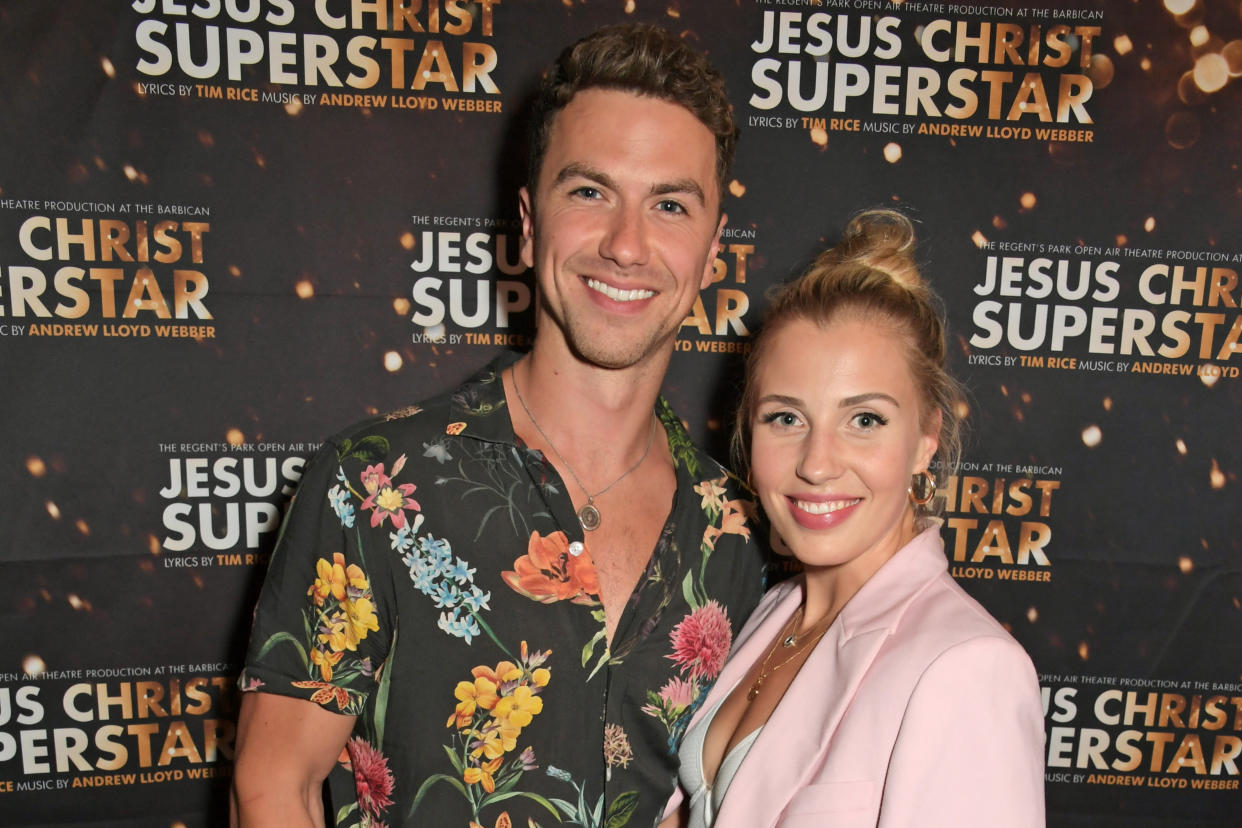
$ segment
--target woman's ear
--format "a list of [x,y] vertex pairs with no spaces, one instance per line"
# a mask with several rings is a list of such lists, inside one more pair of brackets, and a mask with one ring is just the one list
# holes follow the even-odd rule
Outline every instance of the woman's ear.
[[927,469],[938,448],[939,436],[943,420],[943,413],[937,409],[931,418],[927,429],[920,439],[920,446],[916,464],[912,472],[916,474]]

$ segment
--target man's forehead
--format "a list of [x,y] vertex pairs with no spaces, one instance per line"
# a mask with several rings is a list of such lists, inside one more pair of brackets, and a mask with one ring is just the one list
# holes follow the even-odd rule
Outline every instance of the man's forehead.
[[[555,117],[551,124],[545,158],[553,163],[545,166],[542,172],[546,182],[553,183],[574,175],[597,177],[608,174],[607,156],[620,145],[637,146],[646,141],[650,146],[662,150],[639,153],[652,167],[647,174],[652,192],[699,191],[706,200],[719,195],[716,174],[717,147],[715,137],[695,114],[677,102],[625,90],[593,88],[578,92]],[[696,147],[701,149],[701,154],[695,155]]]

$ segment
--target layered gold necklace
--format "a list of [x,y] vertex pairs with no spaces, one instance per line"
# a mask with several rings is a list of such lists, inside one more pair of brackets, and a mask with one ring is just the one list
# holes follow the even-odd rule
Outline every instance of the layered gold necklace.
[[[809,629],[799,634],[797,630],[804,617],[805,605],[799,607],[793,618],[782,628],[781,633],[775,640],[762,662],[760,673],[751,686],[747,694],[748,701],[752,701],[760,694],[763,683],[767,677],[795,659],[806,651],[823,637],[831,623],[834,613],[826,614]],[[783,650],[792,649],[792,653],[769,669],[768,665],[778,648]]]

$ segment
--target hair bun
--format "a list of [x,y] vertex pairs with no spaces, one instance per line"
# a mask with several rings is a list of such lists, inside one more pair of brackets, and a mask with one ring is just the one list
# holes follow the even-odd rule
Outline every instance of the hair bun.
[[895,282],[908,290],[922,292],[925,288],[914,258],[916,238],[912,221],[900,211],[883,208],[877,208],[860,213],[853,217],[846,228],[841,242],[821,255],[820,262],[841,265],[859,265],[887,275]]

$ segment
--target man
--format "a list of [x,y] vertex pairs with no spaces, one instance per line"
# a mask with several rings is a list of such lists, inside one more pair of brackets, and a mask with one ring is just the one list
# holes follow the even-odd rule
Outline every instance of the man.
[[674,785],[677,743],[692,711],[718,673],[733,637],[761,592],[761,564],[734,490],[722,468],[694,448],[658,392],[680,327],[699,290],[709,284],[725,218],[720,204],[737,134],[719,76],[699,55],[657,27],[628,25],[603,29],[566,50],[546,78],[532,127],[530,177],[520,194],[523,260],[537,274],[537,332],[529,355],[502,357],[455,392],[355,428],[328,442],[308,468],[268,571],[241,685],[245,693],[239,725],[234,818],[246,825],[320,824],[325,777],[337,825],[652,825]]

